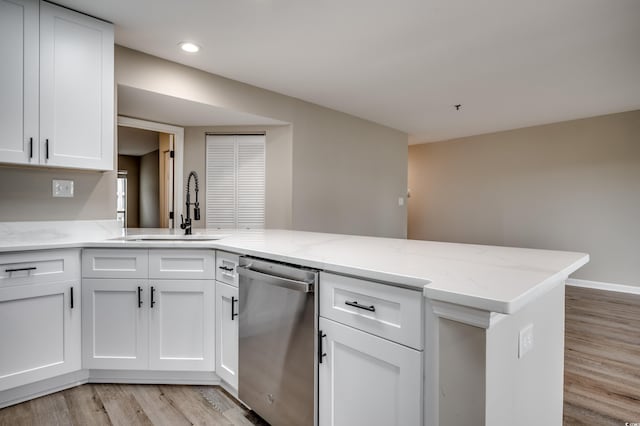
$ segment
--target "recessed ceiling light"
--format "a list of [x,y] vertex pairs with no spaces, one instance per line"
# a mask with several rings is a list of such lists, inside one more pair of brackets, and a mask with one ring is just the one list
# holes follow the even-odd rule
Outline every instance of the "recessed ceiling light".
[[185,52],[190,53],[196,53],[200,50],[199,46],[191,42],[182,42],[180,43],[179,44],[180,48]]

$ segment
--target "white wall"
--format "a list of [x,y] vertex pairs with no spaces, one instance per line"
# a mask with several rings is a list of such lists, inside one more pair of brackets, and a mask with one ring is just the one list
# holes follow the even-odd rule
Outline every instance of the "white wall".
[[411,239],[419,239],[577,251],[589,253],[592,260],[575,274],[575,278],[640,286],[640,224],[640,111],[628,112],[428,144],[412,145],[409,149],[409,186],[410,190],[408,234]]

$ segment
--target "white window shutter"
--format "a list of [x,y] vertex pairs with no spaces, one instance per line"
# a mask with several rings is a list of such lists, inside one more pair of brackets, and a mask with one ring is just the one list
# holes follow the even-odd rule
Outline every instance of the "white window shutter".
[[264,136],[245,135],[237,137],[237,205],[237,227],[242,229],[249,228],[264,228],[265,206],[265,151]]
[[232,229],[236,227],[235,213],[236,195],[235,137],[226,136],[207,136],[206,151],[206,228],[213,228]]
[[208,135],[206,139],[206,180],[207,184],[206,197],[206,227],[211,228],[227,229],[236,228],[263,228],[265,223],[265,135]]

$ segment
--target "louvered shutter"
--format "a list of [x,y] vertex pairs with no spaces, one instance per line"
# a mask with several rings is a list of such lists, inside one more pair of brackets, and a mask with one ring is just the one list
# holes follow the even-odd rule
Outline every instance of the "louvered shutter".
[[261,135],[208,135],[206,139],[206,177],[207,181],[206,202],[206,227],[211,228],[229,229],[236,228],[263,228],[265,212],[265,137]]

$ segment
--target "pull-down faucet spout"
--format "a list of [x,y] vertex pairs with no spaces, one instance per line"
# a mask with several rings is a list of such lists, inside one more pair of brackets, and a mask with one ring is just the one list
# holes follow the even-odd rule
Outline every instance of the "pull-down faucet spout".
[[[195,171],[191,171],[188,177],[186,188],[186,220],[181,214],[181,222],[180,228],[184,230],[186,235],[192,235],[192,220],[190,216],[190,206],[194,204],[194,220],[200,220],[200,210],[198,198],[199,186],[199,182],[197,173]],[[190,198],[190,184],[193,176],[195,183],[195,203],[191,203]]]

